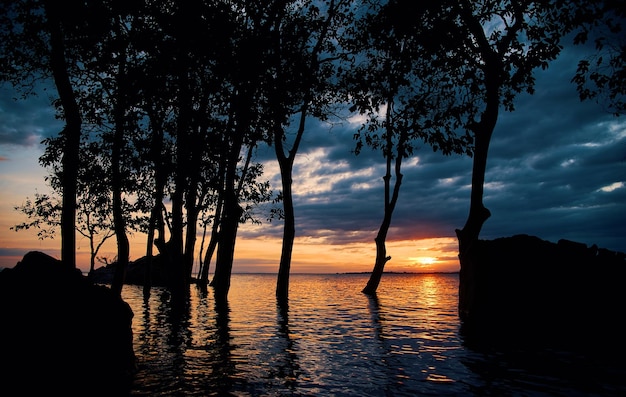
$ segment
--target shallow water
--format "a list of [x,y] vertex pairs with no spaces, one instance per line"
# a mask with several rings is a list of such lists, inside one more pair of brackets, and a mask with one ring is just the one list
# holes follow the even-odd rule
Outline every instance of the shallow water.
[[548,351],[529,354],[524,353],[477,352],[465,347],[459,332],[460,323],[457,313],[459,274],[385,274],[375,299],[360,293],[369,276],[363,274],[291,275],[289,308],[278,308],[275,297],[276,276],[268,274],[236,274],[232,276],[227,309],[216,308],[211,288],[206,295],[191,286],[189,310],[181,314],[171,310],[169,295],[164,289],[154,288],[149,300],[144,302],[141,286],[124,286],[123,297],[133,309],[134,346],[139,368],[131,394],[136,396],[441,396],[487,395],[492,396],[626,396],[626,369],[590,361],[573,353]]

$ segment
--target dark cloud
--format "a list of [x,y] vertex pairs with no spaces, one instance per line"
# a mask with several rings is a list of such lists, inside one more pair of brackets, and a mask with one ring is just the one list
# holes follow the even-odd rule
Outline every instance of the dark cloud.
[[44,138],[57,135],[63,125],[61,121],[55,119],[55,112],[51,104],[50,92],[46,89],[39,89],[35,94],[25,99],[18,96],[10,86],[6,85],[0,85],[0,144],[7,145],[32,146],[38,144]]
[[[493,136],[487,167],[484,201],[492,213],[481,233],[481,238],[494,238],[524,233],[552,241],[564,238],[626,252],[626,121],[611,115],[595,102],[580,102],[571,78],[582,54],[569,50],[546,70],[538,72],[535,95],[520,94],[514,112],[502,112]],[[333,124],[310,121],[295,163],[293,179],[297,236],[322,239],[330,244],[357,242],[372,243],[382,220],[384,160],[380,154],[365,148],[358,157],[353,154],[356,125],[345,120]],[[404,162],[402,187],[387,241],[434,237],[455,237],[454,230],[463,227],[468,213],[472,165],[471,159],[461,155],[443,156],[424,145]],[[26,145],[58,132],[61,125],[56,121],[47,95],[31,98],[25,102],[13,102],[5,86],[0,92],[0,144]],[[282,221],[264,222],[271,206],[267,204],[257,209],[257,218],[264,221],[261,227],[241,228],[240,236],[282,237]],[[263,162],[274,191],[281,190],[273,148],[259,147],[255,160]]]
[[[626,252],[626,172],[626,122],[608,113],[597,103],[580,101],[571,80],[578,62],[585,54],[568,48],[549,68],[536,74],[536,91],[534,95],[520,94],[514,112],[502,111],[492,141],[487,168],[484,201],[493,214],[483,227],[481,238],[494,238],[524,233],[552,241],[564,238]],[[294,173],[294,190],[296,194],[296,229],[299,236],[323,236],[338,243],[372,241],[382,220],[384,163],[381,155],[365,148],[359,156],[353,156],[355,126],[345,123],[330,130],[327,125],[318,125],[308,130]],[[471,159],[463,156],[444,156],[422,146],[412,159],[405,160],[400,198],[394,213],[388,241],[417,238],[455,236],[454,229],[463,227],[468,213],[471,177]],[[282,229],[274,226],[273,230],[279,237]],[[319,189],[305,188],[313,182]]]

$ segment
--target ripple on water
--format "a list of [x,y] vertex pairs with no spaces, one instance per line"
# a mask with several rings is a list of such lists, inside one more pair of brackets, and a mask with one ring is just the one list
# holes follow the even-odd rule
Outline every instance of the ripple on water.
[[[385,275],[375,298],[360,293],[367,280],[368,275],[291,275],[288,309],[278,307],[275,298],[275,275],[233,275],[226,312],[216,313],[212,293],[204,294],[191,287],[189,310],[183,314],[171,312],[167,291],[155,287],[149,300],[144,303],[141,287],[125,286],[122,294],[135,313],[133,320],[134,343],[140,369],[131,394],[138,396],[208,396],[212,395],[261,396],[334,396],[497,395],[576,395],[576,386],[570,379],[537,373],[507,358],[476,353],[465,348],[459,336],[459,322],[457,314],[458,290],[458,275]],[[588,395],[604,395],[593,390],[609,391],[608,396],[626,391],[619,383],[588,390]]]

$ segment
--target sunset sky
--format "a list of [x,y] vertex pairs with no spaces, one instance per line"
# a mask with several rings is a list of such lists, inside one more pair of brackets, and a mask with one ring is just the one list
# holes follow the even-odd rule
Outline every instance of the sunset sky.
[[[612,116],[594,102],[580,102],[571,80],[580,54],[568,48],[549,69],[537,73],[536,94],[519,96],[514,114],[502,112],[492,140],[487,168],[484,203],[493,212],[480,234],[483,239],[529,234],[554,242],[564,238],[618,251],[626,251],[626,119]],[[366,149],[356,158],[351,152],[354,146],[353,135],[359,120],[331,126],[310,122],[294,168],[296,231],[292,271],[317,273],[371,271],[375,257],[374,238],[382,219],[384,162],[381,155]],[[460,156],[445,157],[425,146],[403,163],[404,180],[387,241],[388,254],[392,257],[384,269],[388,271],[455,271],[459,269],[455,228],[462,228],[468,213],[471,175],[471,159]],[[24,101],[12,101],[15,94],[8,85],[0,89],[0,267],[12,267],[29,250],[40,250],[60,258],[60,239],[39,241],[33,231],[11,231],[10,227],[26,219],[12,208],[39,193],[49,192],[43,177],[47,174],[36,162],[43,149],[40,140],[58,133],[63,124],[55,119],[47,94]],[[258,225],[242,225],[238,237],[233,272],[277,272],[280,257],[282,221]],[[272,148],[260,147],[256,159],[265,163],[266,176],[275,191],[281,190]],[[89,242],[79,238],[77,258],[81,269],[88,269]],[[132,235],[131,261],[145,253],[145,235]],[[114,238],[99,254],[112,259],[115,255]],[[269,207],[258,209],[258,218],[264,221]]]

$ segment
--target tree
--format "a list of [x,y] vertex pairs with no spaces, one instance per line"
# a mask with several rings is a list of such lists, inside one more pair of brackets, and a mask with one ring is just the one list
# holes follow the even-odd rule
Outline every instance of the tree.
[[[46,0],[22,0],[20,1],[2,1],[2,22],[5,27],[0,34],[3,43],[0,56],[2,67],[2,80],[10,81],[27,95],[38,80],[53,79],[59,98],[53,102],[57,108],[59,117],[65,120],[66,125],[59,135],[58,145],[47,147],[42,163],[49,166],[54,165],[62,187],[61,240],[62,261],[69,267],[76,268],[76,240],[75,229],[77,206],[77,186],[79,155],[83,122],[75,84],[81,73],[81,67],[88,61],[89,51],[107,27],[102,22],[102,4],[72,1],[61,4]],[[71,13],[65,11],[71,9]]]
[[56,230],[60,225],[60,219],[61,207],[58,198],[54,198],[46,194],[35,193],[33,201],[27,197],[25,203],[20,206],[14,206],[14,209],[27,216],[29,222],[23,222],[10,228],[18,232],[21,230],[28,230],[32,228],[37,229],[37,235],[40,240],[48,238],[53,239],[56,234]]
[[374,296],[381,280],[385,264],[392,258],[387,255],[386,240],[392,217],[398,199],[403,177],[401,170],[403,159],[412,156],[415,149],[423,142],[446,155],[453,153],[471,153],[471,139],[467,134],[456,135],[460,125],[460,116],[464,110],[456,101],[456,85],[446,73],[441,73],[438,63],[441,48],[447,38],[434,32],[447,32],[449,21],[442,16],[442,10],[435,4],[412,5],[413,11],[409,20],[406,16],[405,3],[392,1],[365,17],[362,24],[357,24],[347,44],[361,50],[358,55],[362,60],[347,72],[347,97],[354,98],[352,109],[367,117],[367,121],[354,136],[357,141],[355,153],[359,154],[365,145],[381,152],[386,162],[386,172],[384,176],[384,215],[375,240],[376,248],[375,264],[367,284],[362,292]]
[[95,270],[95,262],[98,252],[105,242],[115,235],[113,225],[113,220],[111,216],[111,207],[109,179],[106,174],[106,167],[103,163],[99,145],[94,142],[84,142],[80,151],[80,163],[76,166],[78,171],[77,188],[78,193],[77,200],[77,223],[76,227],[79,234],[88,239],[90,247],[90,262],[89,275]]
[[501,4],[487,1],[472,2],[464,0],[460,2],[451,2],[448,6],[457,25],[456,31],[468,38],[458,42],[446,51],[463,60],[469,67],[449,69],[451,75],[464,75],[465,81],[464,86],[470,90],[469,105],[478,111],[468,113],[464,126],[474,137],[474,151],[469,215],[463,228],[456,230],[459,246],[460,271],[459,312],[462,319],[470,319],[473,312],[476,243],[483,225],[491,214],[482,202],[489,145],[496,126],[500,110],[513,111],[515,97],[521,92],[534,93],[534,70],[540,67],[544,69],[556,58],[562,49],[561,42],[577,25],[579,15],[585,15],[593,10],[596,4],[574,1],[508,1]]
[[[130,215],[130,206],[127,198],[133,194],[132,182],[131,159],[134,149],[131,144],[132,140],[138,133],[137,113],[135,106],[137,99],[136,77],[139,75],[134,64],[139,57],[131,39],[135,26],[136,12],[132,7],[111,3],[100,3],[91,22],[98,27],[97,34],[92,37],[91,47],[83,49],[83,71],[79,85],[83,89],[79,98],[83,117],[98,134],[90,139],[101,139],[99,148],[106,171],[106,179],[111,187],[102,194],[110,193],[111,211],[117,246],[117,260],[111,288],[117,295],[121,294],[130,257],[130,246],[128,236],[128,226]],[[92,89],[85,90],[86,86]]]
[[47,27],[50,34],[50,66],[61,102],[66,125],[62,133],[65,141],[62,160],[63,172],[62,176],[63,196],[63,203],[61,219],[61,231],[62,241],[61,260],[69,267],[76,268],[76,261],[75,254],[76,250],[75,231],[77,179],[76,165],[79,159],[79,151],[82,120],[72,85],[70,81],[66,56],[66,48],[62,16],[65,15],[60,4],[51,0],[45,0],[44,4],[47,20]]
[[[307,1],[297,4],[276,1],[271,8],[272,12],[262,29],[266,29],[268,63],[266,71],[269,123],[269,142],[273,145],[280,170],[282,193],[282,217],[284,222],[282,248],[277,280],[276,295],[280,303],[288,300],[289,277],[295,233],[295,217],[292,188],[293,178],[293,165],[305,132],[307,119],[313,117],[322,120],[328,120],[328,109],[339,97],[333,82],[337,80],[337,60],[344,56],[336,44],[339,36],[352,21],[354,17],[353,7],[355,2],[339,0],[329,0],[321,2]],[[288,131],[294,131],[294,138],[288,143]]]
[[[89,275],[94,271],[96,258],[101,248],[106,241],[114,236],[110,214],[110,203],[106,196],[96,191],[103,186],[98,184],[96,179],[82,175],[85,171],[93,173],[94,167],[87,169],[78,166],[80,176],[77,203],[77,217],[76,230],[79,234],[88,239],[90,250],[90,260]],[[26,215],[29,221],[13,226],[10,230],[21,231],[36,228],[39,239],[54,238],[61,223],[62,204],[58,197],[45,194],[35,193],[34,200],[27,198],[24,204],[13,208]],[[57,178],[53,176],[48,178],[55,192],[59,192],[61,187]]]
[[232,5],[232,16],[234,24],[232,31],[232,54],[224,60],[223,69],[226,73],[228,106],[226,128],[223,132],[222,149],[224,172],[222,191],[223,202],[221,215],[219,236],[214,277],[210,284],[214,289],[215,298],[219,301],[225,301],[229,292],[237,231],[244,212],[237,193],[238,165],[246,148],[254,147],[260,139],[260,129],[258,124],[263,104],[260,93],[261,75],[264,69],[262,51],[264,37],[260,35],[259,27],[265,6],[260,4],[245,2]]
[[580,31],[575,35],[574,44],[582,45],[588,42],[591,36],[595,45],[596,52],[578,63],[577,71],[572,80],[575,84],[581,100],[595,100],[605,106],[607,110],[616,115],[623,114],[626,110],[626,40],[623,36],[626,13],[623,1],[603,3],[595,15],[589,13],[585,15],[586,22],[582,24]]
[[[225,210],[216,220],[221,229],[220,268],[232,267],[232,252],[238,223],[252,218],[251,205],[268,199],[269,185],[256,181],[261,175],[259,166],[249,160],[242,162],[242,153],[253,149],[260,138],[258,123],[262,109],[257,83],[263,68],[249,64],[250,50],[256,50],[258,42],[247,25],[252,20],[240,11],[249,6],[247,2],[151,3],[150,7],[138,2],[69,3],[79,11],[78,16],[63,14],[53,3],[31,0],[12,2],[2,0],[3,12],[0,17],[7,27],[1,31],[0,78],[21,87],[26,95],[33,81],[54,76],[51,60],[49,28],[64,36],[54,64],[58,67],[66,56],[67,77],[57,73],[58,83],[71,83],[72,93],[62,84],[63,94],[56,102],[60,117],[67,118],[71,140],[65,132],[58,137],[46,140],[46,151],[40,162],[51,169],[64,187],[63,200],[77,196],[82,188],[110,199],[109,214],[113,216],[118,244],[118,274],[112,287],[118,292],[123,282],[123,270],[130,257],[127,233],[138,225],[148,232],[149,256],[153,241],[162,241],[160,248],[174,252],[170,281],[180,290],[184,289],[192,268],[198,213],[212,209],[205,199],[213,191],[221,195]],[[81,148],[98,148],[97,160],[105,173],[101,180],[108,182],[108,189],[94,189],[90,184],[79,186],[74,172],[87,172],[71,157],[79,154],[73,141],[79,120]],[[68,196],[66,183],[70,178],[78,190]],[[174,204],[170,212],[164,211],[167,194]],[[223,172],[223,183],[217,186],[217,172]],[[170,240],[165,244],[167,220]],[[48,19],[45,7],[52,13]],[[155,228],[160,235],[154,238]],[[243,46],[235,51],[235,44]]]
[[27,95],[34,81],[52,77],[59,96],[60,116],[67,122],[60,134],[63,138],[62,164],[63,172],[61,176],[63,191],[62,197],[63,203],[61,218],[61,255],[63,263],[72,268],[76,267],[75,253],[76,247],[75,227],[76,205],[76,181],[77,175],[74,167],[78,162],[78,151],[80,143],[81,125],[81,118],[70,77],[70,63],[67,59],[79,43],[75,34],[80,21],[85,15],[85,8],[76,6],[75,12],[70,14],[63,12],[61,5],[52,1],[23,0],[14,2],[2,1],[3,13],[0,17],[4,27],[0,39],[4,43],[1,55],[3,68],[2,79],[25,89]]

